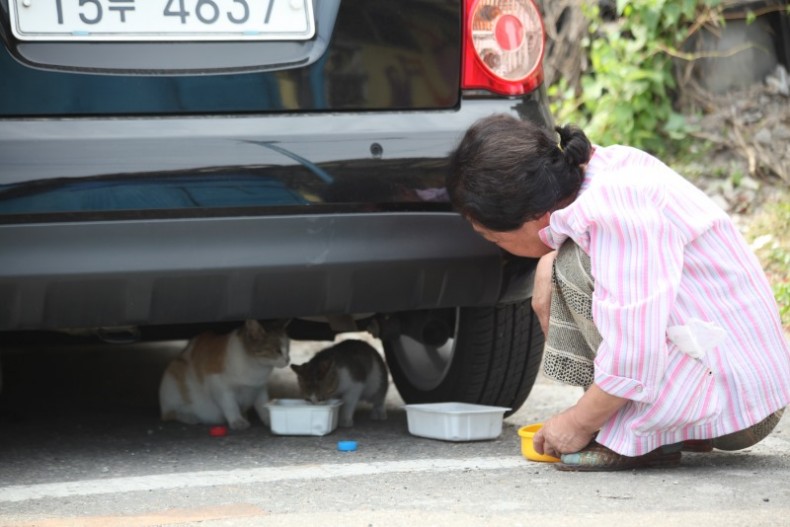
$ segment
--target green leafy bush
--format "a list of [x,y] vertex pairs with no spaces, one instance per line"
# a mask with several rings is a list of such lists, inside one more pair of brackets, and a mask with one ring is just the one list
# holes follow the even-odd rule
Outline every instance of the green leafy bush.
[[549,87],[552,109],[558,122],[574,122],[583,128],[592,140],[600,144],[627,144],[660,154],[673,150],[673,146],[686,137],[688,131],[685,118],[673,108],[673,90],[676,86],[673,67],[673,57],[688,56],[681,51],[688,37],[698,29],[702,20],[718,20],[720,0],[617,0],[616,20],[608,22],[601,19],[598,4],[586,0],[582,7],[589,22],[589,36],[581,43],[586,51],[589,67],[582,77],[579,93],[562,80]]

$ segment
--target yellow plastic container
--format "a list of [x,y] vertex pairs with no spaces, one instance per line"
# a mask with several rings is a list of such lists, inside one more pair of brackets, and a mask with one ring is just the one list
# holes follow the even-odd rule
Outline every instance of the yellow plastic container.
[[521,439],[521,451],[523,456],[527,459],[532,461],[547,462],[557,462],[561,459],[551,456],[537,453],[534,449],[533,444],[533,435],[542,427],[542,423],[534,423],[534,424],[523,426],[517,431]]

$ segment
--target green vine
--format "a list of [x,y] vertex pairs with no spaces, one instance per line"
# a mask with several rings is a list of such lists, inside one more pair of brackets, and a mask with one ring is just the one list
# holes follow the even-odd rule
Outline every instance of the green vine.
[[561,123],[572,122],[582,127],[591,139],[600,144],[627,144],[660,154],[673,150],[687,135],[689,130],[684,116],[673,108],[673,91],[676,87],[673,59],[679,57],[687,58],[688,54],[682,51],[685,41],[706,22],[717,22],[721,20],[720,0],[617,0],[616,20],[607,22],[601,19],[598,3],[583,3],[583,11],[589,23],[588,35],[582,43],[590,65],[581,78],[580,87],[572,87],[563,79],[548,88],[555,119]]

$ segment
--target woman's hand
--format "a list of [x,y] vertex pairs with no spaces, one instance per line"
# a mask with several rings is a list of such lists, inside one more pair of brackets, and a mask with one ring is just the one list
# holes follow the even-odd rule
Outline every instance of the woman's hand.
[[541,257],[536,267],[532,300],[531,304],[534,312],[537,316],[543,332],[547,336],[548,330],[552,288],[552,273],[553,263],[557,255],[557,251],[553,251]]
[[578,409],[574,406],[553,417],[546,421],[541,429],[533,436],[533,446],[537,453],[558,457],[562,454],[577,452],[587,446],[594,437],[597,430],[591,431],[581,426],[574,414]]
[[593,383],[584,393],[575,405],[548,420],[533,438],[533,444],[536,451],[557,457],[562,454],[577,452],[587,446],[602,426],[616,413],[630,401],[626,399],[611,395],[603,391]]

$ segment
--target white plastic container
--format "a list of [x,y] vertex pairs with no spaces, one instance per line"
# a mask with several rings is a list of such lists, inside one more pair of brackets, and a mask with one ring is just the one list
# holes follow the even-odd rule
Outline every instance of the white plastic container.
[[503,415],[510,408],[456,402],[413,404],[405,405],[409,433],[414,435],[424,437],[449,441],[467,441],[493,439],[498,437],[502,430]]
[[335,399],[316,404],[300,399],[276,399],[266,404],[269,410],[271,431],[276,434],[283,435],[308,435],[323,436],[335,430],[338,424],[338,414],[342,401]]

